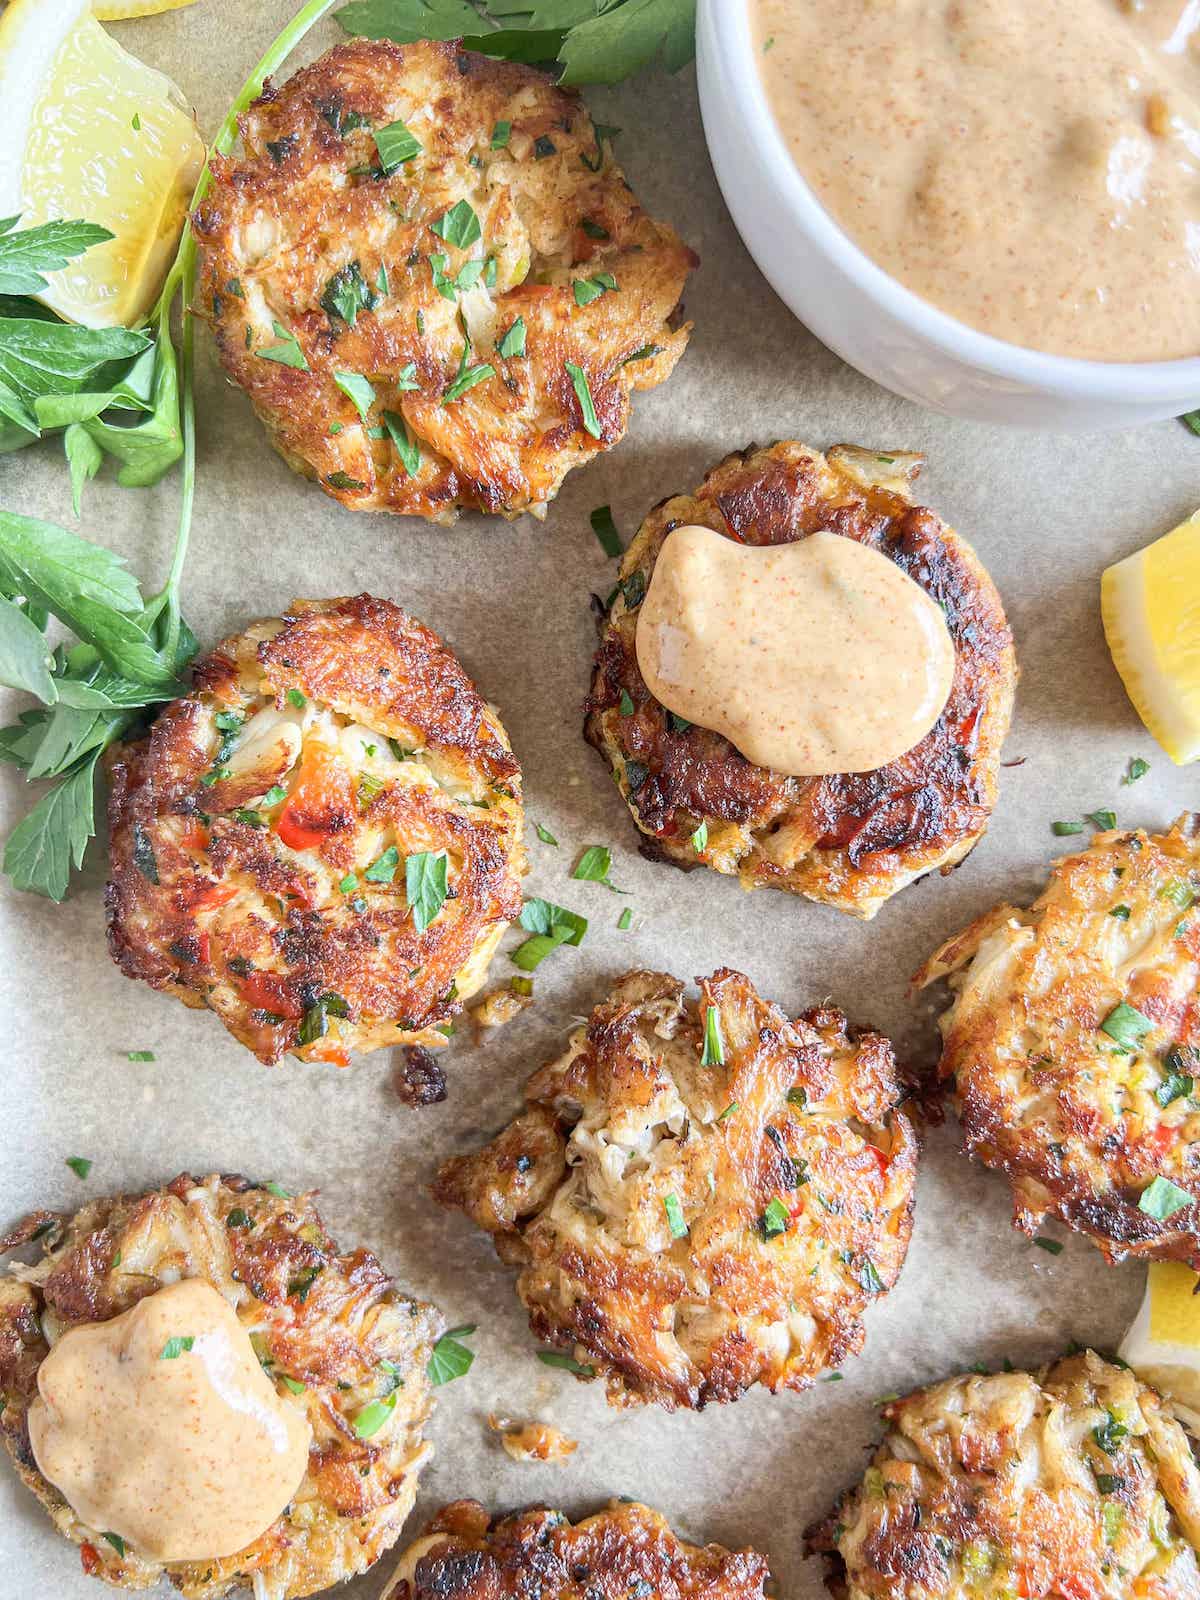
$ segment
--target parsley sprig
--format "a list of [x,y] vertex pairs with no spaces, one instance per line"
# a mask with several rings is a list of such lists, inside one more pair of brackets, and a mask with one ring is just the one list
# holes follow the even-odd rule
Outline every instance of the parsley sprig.
[[488,54],[533,63],[558,62],[561,82],[570,84],[615,83],[657,63],[674,73],[689,62],[694,55],[696,0],[528,0],[363,0],[351,0],[336,16],[347,33],[408,43],[420,39],[463,39],[465,46]]

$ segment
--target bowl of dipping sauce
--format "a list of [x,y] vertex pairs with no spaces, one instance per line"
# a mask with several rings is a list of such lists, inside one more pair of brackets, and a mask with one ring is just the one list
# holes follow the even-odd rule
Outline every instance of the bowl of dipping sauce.
[[906,398],[950,415],[1065,431],[1120,427],[1176,416],[1200,404],[1200,3],[1180,0],[868,0],[700,0],[697,51],[701,106],[709,149],[727,205],[749,251],[776,292],[818,338],[859,371]]

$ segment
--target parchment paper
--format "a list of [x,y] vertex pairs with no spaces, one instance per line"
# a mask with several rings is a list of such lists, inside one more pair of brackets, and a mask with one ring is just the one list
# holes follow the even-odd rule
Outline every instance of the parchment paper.
[[[435,1209],[425,1190],[438,1159],[486,1138],[517,1108],[520,1086],[622,970],[641,963],[689,977],[732,963],[791,1011],[832,996],[856,1021],[885,1029],[912,1061],[932,1059],[931,1006],[906,994],[908,977],[934,944],[1002,896],[1033,896],[1060,842],[1049,822],[1111,804],[1123,820],[1160,828],[1200,795],[1197,773],[1173,769],[1138,723],[1105,652],[1097,607],[1100,569],[1166,530],[1200,501],[1200,443],[1176,423],[1095,439],[1028,435],[951,422],[894,399],[848,370],[797,324],[759,276],[730,225],[709,167],[690,72],[592,94],[598,116],[625,129],[616,149],[645,204],[676,224],[704,259],[686,301],[697,332],[674,381],[637,401],[630,435],[618,450],[570,477],[544,525],[467,519],[455,530],[347,512],[287,470],[199,337],[200,486],[184,607],[204,645],[300,596],[372,591],[395,598],[445,635],[503,714],[525,774],[532,872],[526,886],[592,918],[583,947],[558,951],[536,973],[537,1007],[478,1049],[466,1028],[446,1055],[449,1101],[415,1112],[398,1101],[389,1052],[358,1059],[348,1071],[292,1063],[265,1070],[215,1020],[122,978],[105,953],[101,899],[104,847],[63,907],[4,890],[0,1003],[10,1042],[0,1078],[0,1221],[112,1191],[156,1185],[180,1172],[235,1171],[321,1189],[323,1214],[342,1245],[370,1244],[404,1284],[441,1305],[450,1323],[478,1322],[472,1373],[441,1391],[432,1427],[436,1450],[409,1533],[447,1499],[472,1495],[499,1509],[544,1500],[581,1515],[620,1493],[648,1500],[689,1537],[763,1549],[784,1596],[820,1595],[820,1566],[802,1560],[802,1531],[860,1471],[877,1433],[876,1398],[981,1362],[1042,1363],[1073,1339],[1114,1347],[1142,1294],[1141,1267],[1106,1268],[1093,1247],[1072,1237],[1054,1258],[1011,1231],[1007,1185],[958,1156],[953,1125],[927,1140],[911,1256],[897,1290],[869,1316],[866,1353],[804,1396],[755,1394],[701,1415],[606,1408],[601,1390],[541,1365],[507,1271],[466,1221]],[[590,508],[610,501],[625,537],[658,498],[691,487],[728,449],[782,437],[927,451],[921,495],[974,542],[1001,589],[1018,642],[1022,679],[1002,791],[990,833],[958,873],[907,889],[867,925],[790,897],[643,862],[617,791],[578,731],[594,638],[587,594],[610,587],[613,572],[587,525]],[[202,0],[191,9],[114,30],[129,47],[173,74],[194,100],[209,135],[246,72],[293,10],[293,0]],[[6,1463],[0,1467],[0,1600],[99,1595]],[[82,530],[125,553],[149,589],[161,581],[177,507],[175,478],[153,491],[118,490],[106,470],[86,492]],[[58,445],[0,458],[0,505],[75,526]],[[511,1464],[484,1424],[490,1410],[553,1420],[582,1443],[567,1467]],[[614,846],[614,878],[630,898],[568,879],[579,849],[603,841]],[[24,783],[4,768],[0,796],[9,815],[28,803]],[[1153,767],[1135,787],[1119,786],[1128,758],[1140,753]],[[343,1593],[377,1597],[388,1562]],[[95,1160],[86,1184],[62,1164],[72,1154]],[[312,55],[341,36],[331,21],[310,39]],[[547,824],[562,848],[539,843],[532,822]],[[153,1049],[155,1063],[129,1064],[129,1049]],[[634,909],[633,929],[615,929],[624,906]]]

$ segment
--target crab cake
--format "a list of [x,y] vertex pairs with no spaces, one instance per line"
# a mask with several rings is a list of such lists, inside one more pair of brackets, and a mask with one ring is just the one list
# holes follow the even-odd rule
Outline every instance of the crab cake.
[[680,1540],[660,1513],[633,1501],[613,1501],[608,1509],[572,1524],[563,1513],[541,1506],[493,1519],[477,1501],[461,1500],[442,1508],[425,1533],[405,1551],[382,1600],[526,1600],[531,1594],[545,1600],[628,1600],[632,1596],[669,1596],[673,1600],[761,1600],[768,1571],[766,1559],[751,1548],[733,1552],[715,1544],[699,1547]]
[[436,42],[393,43],[360,39],[344,43],[258,100],[240,120],[245,155],[212,158],[213,184],[194,220],[201,261],[197,309],[211,321],[224,369],[248,395],[283,458],[349,508],[414,514],[449,524],[463,507],[512,517],[529,510],[542,516],[568,471],[619,442],[628,424],[631,392],[664,382],[684,350],[690,329],[675,316],[694,257],[673,231],[644,214],[581,99],[540,72]]
[[164,710],[143,740],[117,750],[110,769],[111,881],[106,892],[110,949],[123,972],[217,1013],[231,1033],[268,1064],[290,1051],[303,1059],[347,1064],[349,1053],[397,1044],[442,1045],[462,1002],[479,988],[503,929],[520,911],[519,876],[524,870],[520,773],[499,720],[439,637],[389,601],[360,597],[295,603],[284,618],[257,622],[195,663],[193,691]]
[[516,1286],[536,1336],[568,1350],[605,1377],[610,1403],[656,1402],[670,1409],[736,1400],[750,1385],[800,1390],[862,1348],[864,1307],[893,1287],[909,1241],[917,1149],[913,1128],[897,1107],[902,1092],[891,1044],[879,1033],[850,1031],[842,1012],[825,1005],[790,1021],[740,974],[723,968],[700,983],[700,998],[685,998],[683,983],[662,973],[630,972],[572,1037],[565,1055],[537,1071],[525,1088],[526,1110],[481,1151],[443,1164],[434,1195],[492,1233],[500,1258],[521,1268]]
[[952,1378],[884,1405],[886,1433],[860,1486],[847,1494],[823,1526],[809,1533],[809,1551],[829,1556],[829,1588],[841,1600],[1036,1600],[1195,1600],[1200,1594],[1200,1479],[1186,1435],[1155,1391],[1088,1350],[1038,1373],[1010,1372]]
[[[402,1294],[368,1250],[339,1255],[309,1196],[291,1197],[277,1184],[259,1186],[239,1177],[196,1179],[184,1174],[162,1189],[90,1202],[73,1216],[38,1211],[0,1243],[4,1251],[40,1238],[45,1257],[34,1267],[11,1265],[0,1285],[0,1432],[22,1479],[44,1505],[60,1533],[80,1546],[84,1571],[128,1590],[150,1588],[164,1575],[191,1600],[212,1600],[251,1587],[257,1600],[283,1600],[308,1595],[366,1570],[394,1545],[414,1500],[419,1469],[429,1451],[421,1435],[433,1401],[425,1369],[441,1323],[433,1309]],[[68,1331],[107,1322],[169,1285],[196,1278],[213,1287],[235,1312],[284,1407],[294,1407],[312,1431],[307,1470],[292,1501],[261,1537],[231,1557],[163,1563],[147,1560],[105,1529],[88,1526],[37,1468],[27,1423],[42,1364]],[[386,1416],[372,1427],[381,1403]]]
[[[728,456],[694,492],[667,500],[650,513],[623,559],[619,583],[603,621],[585,723],[585,736],[608,761],[644,840],[643,854],[690,868],[699,864],[738,878],[744,888],[775,886],[868,919],[898,890],[935,867],[946,871],[965,857],[982,836],[995,803],[1001,747],[1009,722],[1017,673],[1011,638],[997,590],[970,547],[927,508],[912,504],[911,485],[922,459],[838,446],[825,456],[794,441]],[[638,613],[665,538],[679,525],[704,526],[741,543],[762,546],[783,544],[823,531],[856,540],[888,557],[942,607],[956,657],[950,696],[931,732],[892,764],[869,772],[798,778],[752,764],[724,736],[671,714],[651,694],[639,669],[635,641]]]
[[1184,815],[1167,834],[1152,836],[1140,830],[1102,832],[1090,847],[1055,864],[1047,887],[1030,909],[998,905],[935,953],[914,979],[920,986],[948,976],[955,999],[940,1021],[945,1043],[939,1073],[951,1082],[968,1152],[1008,1175],[1014,1191],[1014,1225],[1030,1235],[1047,1213],[1091,1238],[1111,1262],[1127,1255],[1183,1260],[1200,1270],[1200,1108],[1194,1082],[1200,1074],[1200,816]]

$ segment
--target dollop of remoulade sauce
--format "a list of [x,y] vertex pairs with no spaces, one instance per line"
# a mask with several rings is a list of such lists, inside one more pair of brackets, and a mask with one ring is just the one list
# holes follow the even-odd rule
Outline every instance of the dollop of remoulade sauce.
[[865,252],[909,289],[977,330],[1043,352],[1110,361],[1157,360],[1200,355],[1200,6],[1193,0],[783,0],[741,0],[750,5],[767,96],[794,161],[827,210]]
[[912,749],[931,730],[948,698],[955,670],[954,648],[941,610],[912,579],[884,555],[854,540],[824,531],[779,546],[745,546],[706,527],[686,525],[674,529],[662,544],[637,622],[636,649],[641,673],[654,696],[674,714],[722,734],[752,763],[795,776],[872,771]]
[[38,1390],[28,1414],[30,1440],[38,1468],[90,1527],[119,1535],[140,1555],[161,1562],[225,1557],[238,1553],[268,1529],[292,1498],[305,1473],[312,1431],[300,1407],[283,1401],[263,1371],[247,1335],[227,1301],[206,1281],[187,1279],[159,1290],[109,1321],[70,1328],[55,1343],[38,1370]]

